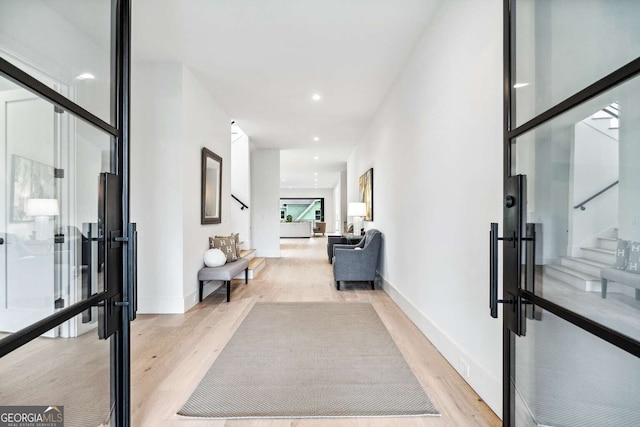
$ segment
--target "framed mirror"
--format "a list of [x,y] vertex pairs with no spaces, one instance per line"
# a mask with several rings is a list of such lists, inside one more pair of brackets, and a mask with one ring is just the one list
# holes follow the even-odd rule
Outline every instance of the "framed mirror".
[[217,224],[221,223],[221,210],[222,188],[221,182],[222,174],[222,158],[206,148],[202,148],[202,169],[201,186],[202,190],[201,197],[201,224]]

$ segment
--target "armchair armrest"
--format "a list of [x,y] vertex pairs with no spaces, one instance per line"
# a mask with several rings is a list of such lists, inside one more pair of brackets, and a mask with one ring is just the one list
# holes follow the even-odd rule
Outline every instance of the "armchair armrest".
[[339,269],[339,265],[346,265],[354,263],[361,263],[367,252],[360,250],[355,250],[356,245],[336,245],[334,248],[334,269],[337,261]]
[[334,244],[333,247],[333,254],[335,257],[336,251],[336,249],[341,249],[354,250],[359,245],[341,244]]

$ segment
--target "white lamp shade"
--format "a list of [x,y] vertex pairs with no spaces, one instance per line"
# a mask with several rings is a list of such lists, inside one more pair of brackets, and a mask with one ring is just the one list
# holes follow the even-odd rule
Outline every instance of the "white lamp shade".
[[58,203],[57,199],[28,199],[26,209],[26,214],[30,216],[55,216],[59,215]]
[[366,215],[366,204],[364,203],[354,202],[350,202],[348,205],[348,211],[347,216],[352,217],[365,217]]

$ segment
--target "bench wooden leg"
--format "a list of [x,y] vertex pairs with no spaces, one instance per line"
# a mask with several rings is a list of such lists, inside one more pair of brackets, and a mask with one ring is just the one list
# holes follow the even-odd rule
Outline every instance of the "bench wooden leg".
[[248,284],[248,269],[249,271],[248,266],[245,270],[245,284]]
[[635,289],[635,298],[636,300],[640,300],[640,289]]
[[203,291],[204,281],[199,281],[199,302],[202,302],[203,296]]
[[606,298],[607,288],[607,284],[608,280],[604,278],[602,278],[601,281],[601,296],[603,299]]
[[375,281],[370,281],[372,291],[373,290],[375,290]]
[[340,291],[340,281],[336,280],[336,286],[338,291]]
[[227,302],[230,302],[231,283],[231,280],[228,280],[227,282],[226,280],[227,297]]

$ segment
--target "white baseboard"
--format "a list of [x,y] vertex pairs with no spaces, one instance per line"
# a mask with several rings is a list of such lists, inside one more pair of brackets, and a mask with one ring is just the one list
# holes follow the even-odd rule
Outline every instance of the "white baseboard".
[[[185,313],[199,303],[199,290],[196,290],[196,291],[188,295],[184,298],[184,311]],[[205,285],[203,291],[203,298],[209,294],[210,292],[211,294],[211,289],[207,290],[207,285]]]
[[180,297],[168,298],[138,298],[138,314],[180,314],[185,312],[185,299]]
[[[477,364],[471,356],[465,352],[427,316],[423,313],[399,291],[385,279],[381,277],[384,290],[413,322],[461,376],[500,418],[502,413],[502,386],[501,381],[493,376],[481,366]],[[460,370],[459,362],[460,358],[464,359],[469,366],[470,376],[466,377]]]
[[[185,313],[199,303],[199,289],[182,298],[138,298],[138,313],[143,314],[180,314]],[[210,282],[205,283],[203,290],[203,299],[220,288],[220,282],[216,281],[214,285]]]

